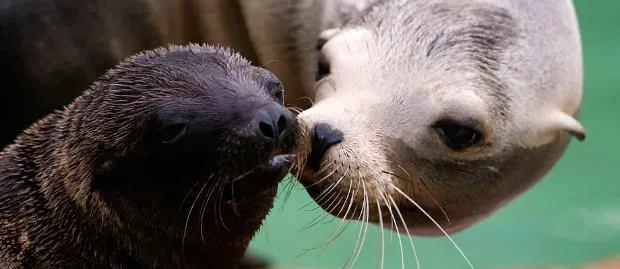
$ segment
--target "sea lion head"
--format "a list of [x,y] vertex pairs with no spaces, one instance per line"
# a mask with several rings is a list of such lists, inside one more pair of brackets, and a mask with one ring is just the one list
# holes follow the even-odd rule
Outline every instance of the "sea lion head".
[[150,240],[179,243],[183,240],[185,246],[205,244],[222,249],[227,245],[245,246],[271,208],[278,184],[289,170],[289,154],[293,153],[297,139],[297,124],[294,115],[283,106],[283,89],[278,79],[265,69],[253,66],[239,55],[226,49],[192,44],[186,47],[173,46],[142,52],[124,61],[108,72],[87,91],[67,108],[72,123],[68,124],[66,144],[62,145],[65,184],[76,203],[98,217],[106,219],[105,224],[124,231],[126,235],[145,236]]
[[[325,30],[321,36],[319,74],[314,105],[297,116],[303,127],[302,165],[296,167],[296,173],[312,197],[327,211],[340,218],[368,221],[405,232],[421,235],[443,235],[460,231],[484,218],[516,197],[542,178],[560,158],[572,137],[584,140],[586,132],[577,119],[582,89],[580,46],[572,24],[563,29],[571,29],[566,36],[557,37],[557,43],[575,50],[568,55],[559,55],[561,51],[550,47],[528,49],[526,45],[534,34],[522,29],[523,24],[507,9],[490,4],[457,3],[448,1],[395,1],[380,1],[366,9],[360,17],[340,28]],[[543,74],[529,66],[533,62],[549,68]],[[529,50],[554,55],[538,59]]]

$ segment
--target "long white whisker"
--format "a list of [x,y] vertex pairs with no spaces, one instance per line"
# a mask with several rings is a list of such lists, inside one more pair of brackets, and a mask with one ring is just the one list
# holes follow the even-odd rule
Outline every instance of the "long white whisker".
[[381,269],[383,269],[384,265],[385,251],[384,226],[383,222],[382,213],[380,206],[380,204],[378,200],[376,200],[377,211],[379,215],[379,219],[381,236]]
[[[302,226],[302,231],[310,228],[317,224],[326,217],[329,216],[329,209],[331,209],[331,203],[333,203],[333,201],[337,200],[337,194],[336,192],[332,192],[328,199],[324,202],[328,203],[331,201],[330,205],[329,206],[328,205],[326,210],[322,210],[324,211],[316,217],[309,223],[303,227]],[[321,205],[317,206],[320,207],[320,206]]]
[[[354,196],[359,188],[359,185],[358,185],[355,192],[351,195],[351,199],[349,203],[348,204],[344,217],[340,218],[341,219],[339,224],[336,228],[328,237],[329,239],[325,243],[320,246],[322,246],[326,245],[332,242],[340,235],[342,234],[342,233],[345,229],[339,230],[343,227],[342,226],[345,221],[350,209],[353,204],[354,200]],[[349,184],[349,191],[341,209],[337,215],[338,216],[349,200],[350,191],[353,184]],[[350,182],[352,181],[350,178]],[[350,223],[349,221],[348,224]]]
[[321,183],[323,181],[327,179],[337,171],[342,165],[343,164],[339,164],[338,166],[325,176],[323,177],[319,180],[303,188],[307,189]]
[[341,177],[336,182],[329,187],[324,190],[319,196],[315,199],[316,203],[321,203],[322,198],[321,197],[326,194],[329,193],[335,189],[345,177],[349,170],[349,168],[347,168]]
[[[433,201],[439,208],[444,216],[448,222],[449,224],[451,221],[449,217],[443,208],[436,199],[429,189],[429,196]],[[408,177],[408,181],[406,182],[413,182],[411,176],[400,164],[396,164],[396,166],[400,168],[407,176]],[[421,180],[419,181],[423,184],[422,185],[428,189],[428,187],[425,182],[426,181]],[[398,178],[400,177],[396,176],[394,177]]]
[[401,269],[405,268],[404,256],[404,252],[403,248],[402,241],[398,225],[392,210],[392,206],[387,200],[384,194],[382,193],[381,192],[381,197],[386,204],[389,211],[392,222],[396,230],[396,233],[398,238],[401,255]]
[[365,218],[363,222],[362,221],[362,225],[364,225],[364,235],[363,235],[361,243],[357,253],[351,265],[351,267],[354,265],[361,252],[367,233],[367,229],[369,225],[369,212],[370,208],[368,195],[364,181],[360,174],[360,182],[362,183],[362,187],[364,192],[364,202],[365,206],[364,217]]
[[470,268],[474,269],[473,265],[466,256],[460,248],[445,230],[437,222],[433,217],[429,214],[417,203],[410,197],[407,195],[401,190],[395,186],[392,186],[394,190],[395,190],[401,194],[401,195],[415,206],[438,227],[441,231],[449,240],[452,244],[466,261],[468,264]]
[[[358,219],[357,219],[359,223],[361,223],[359,230],[357,239],[354,248],[348,258],[345,264],[345,266],[348,265],[355,254],[358,246],[359,245],[363,229],[362,219],[365,211],[365,203],[362,203],[362,207],[359,214]],[[357,208],[357,204],[355,207],[355,211]]]
[[[336,183],[333,184],[331,188],[326,189],[327,193],[332,192],[341,182],[346,176],[349,170],[350,169],[347,169]],[[330,204],[325,211],[323,215],[323,217],[319,218],[317,222],[311,225],[307,226],[306,226],[305,230],[306,229],[315,225],[327,216],[328,216],[332,209],[332,205]],[[336,196],[329,199],[333,199],[332,203],[338,199],[340,192],[336,193],[335,191],[332,195],[336,194]],[[319,199],[317,196],[316,203],[320,205],[322,199]]]
[[394,206],[395,209],[399,217],[408,236],[409,241],[415,258],[416,264],[418,269],[420,268],[420,264],[416,249],[415,247],[406,223],[399,208],[391,196],[389,197],[388,197]]

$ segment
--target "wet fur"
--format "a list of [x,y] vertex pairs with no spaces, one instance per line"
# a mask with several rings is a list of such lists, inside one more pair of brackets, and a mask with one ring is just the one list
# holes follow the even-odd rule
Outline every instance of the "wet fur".
[[[259,104],[280,103],[270,92],[278,87],[279,80],[265,70],[252,67],[245,59],[231,51],[207,46],[191,45],[187,47],[173,46],[140,53],[127,59],[109,71],[70,104],[36,122],[0,153],[0,268],[236,268],[252,237],[273,205],[278,184],[287,172],[286,167],[275,170],[258,170],[246,176],[242,175],[268,159],[271,152],[246,138],[243,120]],[[153,148],[150,143],[153,119],[175,120],[181,111],[194,111],[199,118],[194,126],[206,132],[184,138],[189,144],[173,148]],[[293,134],[280,150],[292,150],[296,140]],[[200,193],[215,190],[209,204]],[[231,194],[231,181],[239,180]]]

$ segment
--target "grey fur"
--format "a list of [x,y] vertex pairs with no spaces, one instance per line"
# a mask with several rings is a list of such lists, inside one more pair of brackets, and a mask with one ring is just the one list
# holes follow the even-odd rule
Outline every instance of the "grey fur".
[[[580,35],[575,12],[571,0],[463,0],[380,0],[369,6],[342,27],[323,32],[324,44],[320,51],[330,71],[318,82],[315,105],[298,116],[309,134],[316,123],[327,124],[344,134],[344,141],[331,147],[320,161],[323,165],[319,171],[299,166],[301,180],[314,198],[329,190],[344,195],[350,190],[365,188],[353,197],[339,197],[345,204],[329,207],[323,203],[324,209],[339,217],[357,218],[360,212],[351,212],[346,216],[341,208],[350,202],[359,210],[366,201],[371,203],[369,220],[376,223],[381,221],[373,202],[381,205],[384,225],[394,228],[389,218],[389,207],[399,206],[411,234],[442,235],[442,231],[416,206],[394,189],[401,190],[420,205],[449,233],[460,231],[483,219],[531,187],[548,173],[564,153],[572,137],[585,140],[585,131],[578,119],[583,83]],[[480,142],[462,150],[448,148],[436,130],[437,123],[448,121],[479,130]],[[310,151],[310,141],[306,140],[306,154]],[[388,197],[395,199],[396,205],[387,202]]]

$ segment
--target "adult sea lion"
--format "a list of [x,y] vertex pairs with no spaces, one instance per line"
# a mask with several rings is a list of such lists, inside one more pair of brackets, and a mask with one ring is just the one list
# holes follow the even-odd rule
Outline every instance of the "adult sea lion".
[[38,119],[69,102],[98,77],[122,59],[139,51],[169,44],[186,44],[190,42],[217,44],[234,49],[254,63],[263,66],[277,75],[287,90],[286,105],[307,108],[310,103],[303,97],[312,97],[314,92],[314,77],[316,66],[316,42],[322,28],[338,25],[340,14],[349,13],[347,9],[341,8],[338,0],[305,0],[301,1],[279,0],[195,0],[183,1],[161,0],[5,0],[0,3],[0,60],[6,68],[0,75],[3,85],[0,91],[0,119],[2,126],[0,133],[0,147],[10,143],[18,133]]
[[288,171],[288,159],[296,144],[298,131],[295,118],[283,105],[283,88],[279,80],[266,69],[252,66],[241,56],[229,50],[203,45],[192,44],[188,46],[170,46],[142,52],[128,58],[107,72],[68,106],[37,121],[0,153],[0,268],[236,268],[252,237],[271,208],[278,184]]
[[313,107],[299,114],[297,119],[304,125],[303,160],[296,173],[313,198],[332,214],[345,219],[359,219],[413,234],[424,235],[445,235],[463,230],[500,208],[539,181],[554,165],[565,151],[572,137],[585,140],[585,131],[578,119],[582,93],[582,61],[580,35],[574,7],[570,0],[468,0],[460,1],[438,0],[382,0],[366,8],[360,16],[338,29],[330,29],[322,33],[320,78]]

